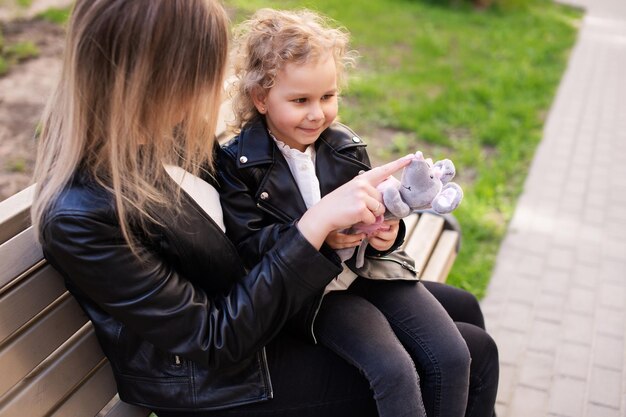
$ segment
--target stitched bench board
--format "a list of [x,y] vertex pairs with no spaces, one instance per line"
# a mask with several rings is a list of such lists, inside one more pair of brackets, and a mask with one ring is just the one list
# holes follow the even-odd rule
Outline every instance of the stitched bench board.
[[[145,417],[151,414],[148,410],[123,403],[118,399],[111,369],[98,344],[92,327],[82,310],[66,290],[59,274],[45,261],[40,247],[37,243],[28,216],[34,188],[29,188],[0,203],[0,376],[0,417],[27,417],[52,416]],[[446,230],[444,217],[427,213],[413,214],[405,219],[407,230],[404,248],[416,261],[416,267],[421,278],[427,280],[444,281],[455,258],[460,236],[456,230]]]
[[448,274],[456,257],[460,239],[460,233],[456,230],[445,229],[446,223],[444,217],[427,212],[415,213],[405,218],[406,232],[405,242],[402,247],[414,260],[418,275],[422,280],[445,282]]

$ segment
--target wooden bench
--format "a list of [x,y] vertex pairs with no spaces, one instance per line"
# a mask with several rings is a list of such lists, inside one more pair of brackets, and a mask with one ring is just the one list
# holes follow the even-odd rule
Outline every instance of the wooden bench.
[[65,288],[61,277],[43,258],[41,248],[36,242],[33,229],[30,225],[29,214],[33,191],[31,187],[0,203],[0,417],[56,416],[143,417],[150,415],[148,410],[126,404],[119,400],[111,368],[99,346],[91,324],[82,310]]
[[[150,415],[148,410],[123,403],[118,399],[111,369],[98,344],[92,326],[83,312],[65,288],[61,277],[43,258],[41,248],[36,242],[33,229],[30,225],[29,214],[33,191],[31,187],[0,203],[0,417],[59,416],[137,417]],[[422,279],[444,281],[457,253],[460,234],[443,217],[428,213],[412,215],[406,219],[407,235],[404,248],[416,261],[416,267]]]

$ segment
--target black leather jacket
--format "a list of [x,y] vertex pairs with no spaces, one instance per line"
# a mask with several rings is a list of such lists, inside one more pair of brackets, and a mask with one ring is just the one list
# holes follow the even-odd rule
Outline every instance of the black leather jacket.
[[[248,267],[254,265],[262,254],[269,250],[304,213],[307,209],[287,162],[268,132],[264,123],[258,119],[244,128],[241,133],[222,148],[217,159],[219,186],[227,234],[236,245],[238,250]],[[348,127],[339,123],[335,123],[322,133],[315,143],[316,156],[315,163],[322,197],[352,179],[362,171],[371,169],[365,143]],[[365,271],[373,270],[371,262],[384,262],[386,267],[377,269],[381,279],[415,279],[415,271],[408,256],[393,252],[403,243],[405,232],[404,222],[401,222],[396,242],[388,251],[380,252],[370,247],[366,250],[366,265],[360,269],[355,268],[355,255],[345,263],[358,275],[368,275]],[[320,291],[317,298],[306,305],[290,323],[290,327],[299,335],[315,342],[312,326],[324,293]],[[336,256],[331,248],[324,246],[321,250],[330,257]]]
[[88,181],[77,180],[60,195],[42,223],[41,240],[46,258],[65,278],[67,286],[93,323],[100,343],[112,366],[121,400],[151,408],[193,410],[217,409],[272,398],[272,391],[264,347],[279,331],[289,317],[329,283],[341,270],[340,265],[315,250],[294,226],[285,226],[281,237],[256,266],[245,272],[234,246],[205,212],[184,193],[182,211],[176,214],[163,211],[158,212],[160,224],[138,237],[142,260],[135,257],[122,238],[111,196],[101,188]]

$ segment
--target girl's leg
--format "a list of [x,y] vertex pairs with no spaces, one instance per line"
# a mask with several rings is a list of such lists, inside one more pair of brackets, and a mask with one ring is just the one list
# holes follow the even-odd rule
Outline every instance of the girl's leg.
[[495,405],[499,376],[499,363],[498,350],[494,340],[486,333],[484,317],[478,301],[475,296],[467,291],[448,285],[440,283],[423,281],[424,285],[442,305],[456,323],[468,347],[472,360],[470,370],[470,381],[468,407],[466,413],[466,417],[491,417],[495,415]]
[[464,417],[468,401],[470,362],[470,355],[467,346],[455,324],[442,306],[420,282],[410,281],[379,281],[357,278],[348,291],[361,296],[371,302],[385,315],[393,330],[413,359],[421,379],[421,390],[428,417]]
[[273,399],[266,401],[243,405],[228,409],[202,412],[161,412],[154,410],[158,417],[345,417],[378,417],[377,408],[367,381],[356,368],[325,347],[297,339],[283,331],[266,347],[266,351],[273,391]]
[[315,324],[315,332],[320,343],[336,353],[361,371],[369,381],[380,417],[426,417],[426,412],[422,401],[419,380],[413,361],[394,333],[385,317],[374,305],[362,298],[344,291],[336,291],[325,296]]

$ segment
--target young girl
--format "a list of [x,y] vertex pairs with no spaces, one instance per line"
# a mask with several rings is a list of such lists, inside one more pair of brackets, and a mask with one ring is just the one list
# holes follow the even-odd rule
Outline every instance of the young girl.
[[[248,266],[252,265],[283,236],[289,226],[298,222],[304,212],[322,197],[369,167],[369,160],[361,139],[348,128],[336,123],[339,90],[346,65],[352,62],[352,55],[346,51],[348,37],[344,31],[329,27],[319,15],[309,11],[290,12],[263,9],[239,27],[235,68],[237,90],[233,102],[239,135],[221,151],[218,160],[226,229]],[[359,368],[369,381],[381,417],[416,416],[464,416],[468,400],[470,359],[467,346],[453,322],[442,307],[409,270],[401,268],[390,256],[399,256],[395,250],[403,241],[404,231],[401,221],[386,221],[388,228],[369,238],[367,265],[359,271],[344,264],[342,273],[289,323],[298,331],[312,333],[313,338]],[[326,253],[358,245],[364,235],[348,235],[335,231],[325,239]],[[385,209],[378,204],[373,211],[380,215]]]

